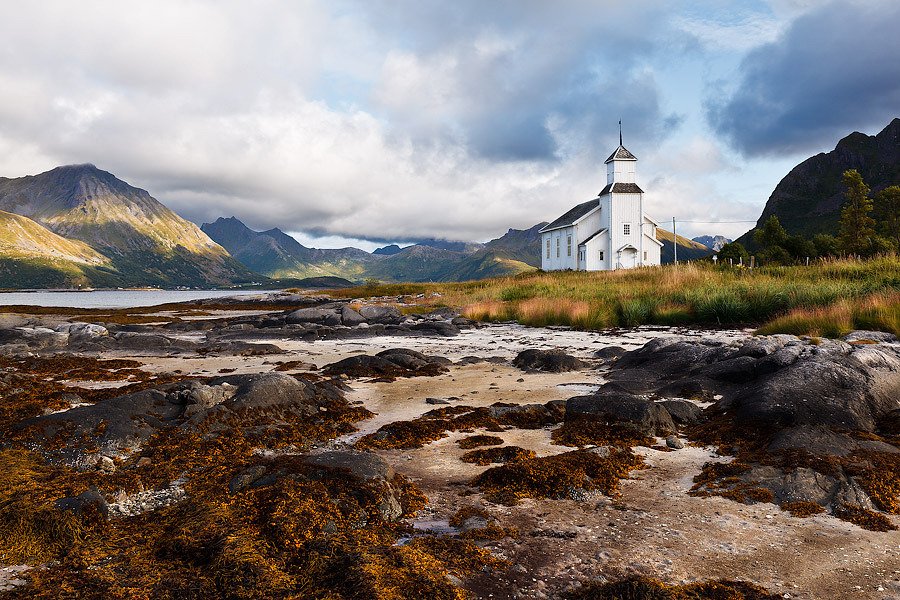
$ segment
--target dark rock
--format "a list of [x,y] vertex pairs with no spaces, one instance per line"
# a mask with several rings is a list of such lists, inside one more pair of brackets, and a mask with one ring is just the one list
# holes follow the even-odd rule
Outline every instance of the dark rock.
[[360,308],[359,313],[368,323],[392,324],[397,324],[401,322],[403,318],[399,310],[393,306],[367,305]]
[[672,418],[664,407],[659,403],[629,394],[606,390],[602,390],[596,394],[570,398],[566,403],[565,415],[567,421],[582,418],[598,419],[610,424],[621,425],[643,436],[664,436],[674,432],[676,428]]
[[676,424],[683,425],[695,425],[701,422],[702,418],[702,409],[692,402],[685,400],[672,399],[659,402],[670,415],[672,419]]
[[607,346],[596,351],[594,355],[596,358],[604,360],[606,362],[614,362],[627,352],[624,348],[617,346]]
[[756,369],[757,359],[751,356],[745,355],[741,355],[714,363],[702,369],[701,372],[708,377],[715,380],[733,383],[742,383],[752,381],[756,376]]
[[362,355],[350,357],[323,367],[322,372],[327,376],[332,377],[343,375],[350,377],[407,377],[420,375],[431,376],[446,372],[449,361],[440,357],[430,357],[409,349],[391,349],[380,352],[376,356]]
[[684,443],[681,439],[673,435],[666,438],[666,443],[667,447],[677,450],[685,447]]
[[526,371],[565,372],[582,369],[586,367],[585,363],[574,357],[566,354],[558,350],[547,350],[529,349],[519,353],[513,361],[514,366]]
[[505,424],[524,429],[538,429],[549,425],[561,423],[564,419],[566,406],[565,401],[552,401],[545,404],[532,404],[520,405],[504,403],[495,403],[489,407],[489,415]]
[[428,397],[425,400],[426,403],[432,405],[447,405],[451,403],[445,399]]
[[343,325],[351,327],[354,327],[366,322],[366,319],[358,312],[348,305],[344,305],[341,310],[341,320]]
[[389,481],[394,478],[395,473],[388,463],[377,455],[365,452],[347,451],[331,451],[305,456],[304,462],[312,466],[346,470],[356,477],[364,481],[369,481],[375,479]]
[[300,324],[309,323],[324,324],[327,317],[338,314],[335,308],[324,308],[319,307],[315,308],[307,308],[299,309],[290,313],[285,316],[285,322],[288,324]]
[[229,483],[229,491],[234,494],[249,488],[255,483],[262,479],[267,471],[265,467],[260,465],[255,465],[243,469],[234,476]]
[[69,497],[56,500],[53,505],[59,510],[69,511],[80,517],[85,516],[98,516],[104,520],[107,520],[109,516],[109,507],[105,499],[100,493],[96,487],[91,487],[90,489],[74,497]]

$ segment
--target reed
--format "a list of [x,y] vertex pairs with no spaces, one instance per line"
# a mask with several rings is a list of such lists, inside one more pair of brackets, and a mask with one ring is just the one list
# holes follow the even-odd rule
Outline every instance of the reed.
[[[392,284],[334,291],[334,296],[351,298],[395,296],[420,306],[459,306],[466,317],[487,321],[514,321],[533,326],[566,325],[581,329],[599,329],[620,326],[658,325],[747,326],[760,327],[759,332],[784,332],[835,337],[855,327],[897,332],[897,296],[900,292],[900,261],[894,254],[868,260],[836,259],[820,261],[808,266],[769,267],[753,269],[703,263],[694,263],[609,272],[533,272],[511,277],[459,283]],[[412,299],[415,295],[424,295],[424,299]]]

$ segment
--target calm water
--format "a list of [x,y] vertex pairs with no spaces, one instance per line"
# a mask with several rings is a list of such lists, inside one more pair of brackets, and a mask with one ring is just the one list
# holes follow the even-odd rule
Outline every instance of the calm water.
[[142,306],[151,306],[167,303],[228,296],[261,294],[260,290],[188,290],[184,291],[168,290],[106,290],[102,291],[45,291],[23,292],[0,292],[0,305],[24,305],[54,307],[97,308],[122,308]]

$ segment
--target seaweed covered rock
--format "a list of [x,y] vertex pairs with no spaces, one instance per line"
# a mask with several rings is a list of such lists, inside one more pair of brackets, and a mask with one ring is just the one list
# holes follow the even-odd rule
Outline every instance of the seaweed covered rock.
[[[662,403],[681,424],[689,426],[692,438],[738,456],[735,464],[727,469],[710,463],[698,478],[695,493],[721,495],[740,501],[773,501],[784,504],[801,502],[831,508],[834,514],[884,530],[891,521],[874,510],[900,514],[900,449],[897,445],[895,420],[900,408],[900,347],[888,337],[859,332],[841,340],[807,340],[785,335],[755,337],[738,344],[711,340],[657,339],[622,357],[612,368],[608,389],[633,389],[639,385],[642,394],[669,399]],[[687,395],[678,392],[691,392],[706,399],[719,398],[697,421],[696,414],[671,396]],[[568,413],[575,414],[579,408],[568,406]]]
[[276,372],[259,374],[238,375],[215,378],[207,382],[187,381],[150,388],[26,420],[17,425],[17,437],[33,441],[55,440],[50,453],[61,455],[70,464],[81,467],[91,467],[100,455],[117,456],[141,445],[157,433],[169,429],[195,429],[201,425],[210,432],[244,424],[247,433],[277,425],[287,414],[294,418],[312,417],[318,414],[321,405],[342,400],[342,394],[335,388],[325,383],[315,384]]
[[326,376],[335,377],[343,375],[351,378],[370,377],[384,377],[388,378],[422,376],[434,376],[448,371],[445,365],[451,362],[443,357],[428,356],[409,349],[398,348],[386,350],[374,355],[362,355],[350,357],[325,366],[322,371]]
[[583,369],[587,366],[584,362],[559,350],[549,350],[530,349],[520,352],[513,361],[514,366],[526,371],[539,371],[559,373]]
[[628,394],[607,390],[602,390],[595,394],[570,398],[566,403],[566,420],[598,420],[610,425],[616,425],[643,437],[664,436],[675,431],[675,425],[669,413],[662,403]]

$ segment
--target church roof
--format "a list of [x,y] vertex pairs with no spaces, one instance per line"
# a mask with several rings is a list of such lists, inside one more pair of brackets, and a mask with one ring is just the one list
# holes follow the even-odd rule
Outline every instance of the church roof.
[[540,230],[539,233],[572,225],[599,206],[599,199],[594,199],[578,205],[574,207],[552,222]]
[[617,193],[643,193],[643,190],[635,183],[615,182],[617,183],[607,184],[599,194],[601,196],[610,192]]
[[606,232],[608,228],[602,228],[590,236],[586,239],[579,243],[579,247],[585,245],[595,238],[596,237]]
[[629,160],[636,161],[637,159],[630,151],[620,144],[617,148],[609,157],[604,164],[606,164],[615,160]]

